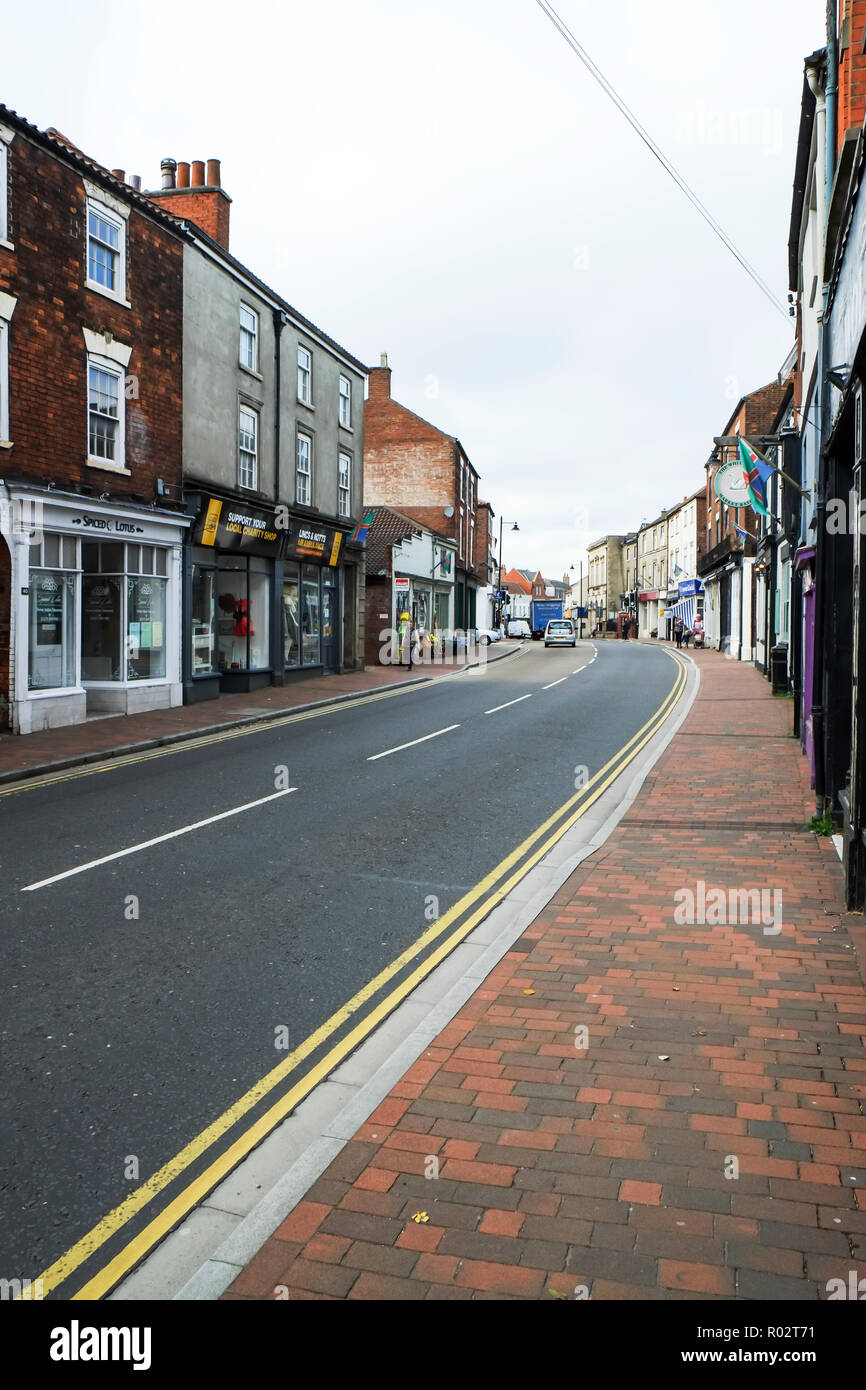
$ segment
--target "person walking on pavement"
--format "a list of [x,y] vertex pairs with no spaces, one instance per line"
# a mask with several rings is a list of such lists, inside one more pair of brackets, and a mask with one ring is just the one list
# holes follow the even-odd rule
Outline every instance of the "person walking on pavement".
[[685,627],[682,634],[683,644],[685,648],[688,648],[691,635],[691,629]]
[[683,636],[683,621],[681,616],[677,614],[674,620],[674,635],[677,648],[681,647]]

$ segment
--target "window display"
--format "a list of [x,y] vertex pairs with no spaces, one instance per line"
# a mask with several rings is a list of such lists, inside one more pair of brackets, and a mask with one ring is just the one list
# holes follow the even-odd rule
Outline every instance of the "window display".
[[28,684],[31,689],[45,689],[75,686],[75,574],[58,571],[30,570],[30,616],[29,669]]
[[308,565],[303,565],[303,594],[302,637],[303,665],[319,664],[321,659],[320,649],[321,627],[319,568]]
[[219,670],[223,672],[261,669],[268,666],[269,640],[269,611],[270,576],[268,562],[253,558],[224,556],[219,557],[217,610]]
[[212,673],[216,666],[217,572],[214,567],[195,564],[193,568],[191,602],[192,638],[192,669],[194,675]]
[[127,680],[164,678],[166,673],[165,632],[165,596],[166,580],[150,576],[146,577],[128,577],[127,582]]
[[294,667],[300,665],[300,630],[298,565],[286,565],[283,587],[282,622],[284,667]]

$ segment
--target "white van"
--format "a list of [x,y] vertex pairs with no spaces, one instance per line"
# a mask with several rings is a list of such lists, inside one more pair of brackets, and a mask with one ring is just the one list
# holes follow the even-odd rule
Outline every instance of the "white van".
[[513,619],[508,621],[507,630],[508,637],[517,638],[531,637],[531,630],[528,622],[524,620]]

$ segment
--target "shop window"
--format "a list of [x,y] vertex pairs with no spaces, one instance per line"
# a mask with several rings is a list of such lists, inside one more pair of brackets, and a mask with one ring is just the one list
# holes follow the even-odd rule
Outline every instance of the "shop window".
[[302,648],[304,666],[319,664],[321,659],[321,620],[319,570],[314,566],[304,565],[303,570]]
[[83,681],[104,682],[164,679],[166,675],[166,618],[167,552],[164,548],[117,542],[88,542],[81,545],[82,572],[81,632],[82,676]]
[[299,593],[299,571],[297,565],[286,565],[283,584],[282,619],[283,653],[284,666],[288,668],[299,666],[301,661]]
[[268,562],[252,558],[223,556],[219,561],[218,586],[218,664],[221,672],[262,669],[269,665],[269,621],[270,567]]
[[29,650],[28,687],[35,690],[70,688],[76,686],[76,539],[46,533],[31,549],[29,585]]
[[192,633],[192,670],[194,675],[211,674],[216,668],[217,572],[214,566],[194,564],[192,578],[191,611]]

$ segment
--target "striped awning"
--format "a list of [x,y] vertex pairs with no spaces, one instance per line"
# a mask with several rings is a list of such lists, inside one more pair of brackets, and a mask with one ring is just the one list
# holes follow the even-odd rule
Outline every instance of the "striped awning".
[[694,595],[680,600],[667,610],[668,617],[675,619],[678,615],[682,619],[684,627],[690,630],[694,628],[696,599]]

